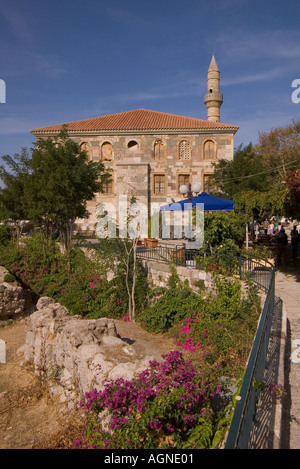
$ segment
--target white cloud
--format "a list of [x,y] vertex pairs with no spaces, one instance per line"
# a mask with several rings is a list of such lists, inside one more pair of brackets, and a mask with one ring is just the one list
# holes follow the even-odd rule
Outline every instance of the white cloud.
[[241,119],[234,123],[239,126],[239,129],[235,136],[235,147],[242,143],[246,145],[251,142],[255,145],[258,141],[260,131],[268,133],[274,128],[281,127],[285,127],[292,122],[293,118],[290,113],[286,111],[282,112],[280,111],[271,113],[267,110],[268,111],[259,111],[255,115],[248,119]]
[[244,63],[258,58],[271,59],[300,58],[300,33],[299,29],[284,29],[257,31],[244,29],[237,29],[221,33],[215,40],[222,51],[223,56],[225,55],[230,60]]
[[277,67],[272,69],[271,69],[252,74],[249,74],[237,76],[235,75],[229,78],[222,79],[221,83],[223,88],[225,86],[255,82],[260,81],[268,81],[273,79],[278,78],[286,74],[286,68],[282,67]]
[[7,117],[2,117],[4,118],[0,118],[0,135],[28,134],[30,131],[30,129],[37,127],[37,122],[30,122],[29,118],[23,117],[25,118]]
[[21,6],[19,2],[17,7],[10,3],[6,2],[1,2],[0,14],[4,19],[8,25],[11,31],[15,36],[23,41],[31,42],[33,38],[33,24],[32,17],[27,14]]
[[43,55],[39,53],[35,52],[27,52],[27,56],[33,64],[35,70],[43,75],[47,76],[51,78],[55,78],[59,77],[67,72],[66,68],[62,66],[60,60],[56,57],[52,55]]
[[141,16],[131,11],[120,8],[107,7],[105,11],[112,20],[119,22],[127,26],[132,26],[130,27],[136,26],[143,27],[148,26],[151,24]]

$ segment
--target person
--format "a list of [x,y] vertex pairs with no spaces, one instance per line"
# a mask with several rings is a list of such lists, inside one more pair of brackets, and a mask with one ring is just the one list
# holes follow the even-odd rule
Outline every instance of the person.
[[267,218],[266,217],[263,223],[264,230],[264,234],[267,234],[268,232],[269,222]]
[[277,266],[279,266],[281,260],[284,264],[284,256],[288,242],[288,238],[284,228],[282,228],[276,233],[275,238],[275,240],[277,244],[278,248],[277,261]]
[[257,221],[255,221],[255,239],[257,242],[259,235],[259,222]]
[[291,238],[292,252],[292,256],[293,260],[296,260],[297,258],[297,253],[299,238],[299,233],[296,225],[294,225],[291,231]]
[[274,233],[274,224],[272,220],[269,226],[269,233],[272,237]]
[[264,223],[261,221],[259,224],[258,230],[259,232],[259,236],[263,235],[264,233]]
[[251,221],[249,224],[249,229],[248,227],[250,234],[250,240],[253,241],[254,241],[255,236],[254,234],[255,230],[255,226],[254,221]]

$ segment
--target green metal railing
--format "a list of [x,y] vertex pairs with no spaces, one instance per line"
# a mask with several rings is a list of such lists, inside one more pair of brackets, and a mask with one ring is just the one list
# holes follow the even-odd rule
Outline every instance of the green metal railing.
[[259,388],[254,384],[262,382],[265,369],[275,301],[275,267],[270,263],[263,260],[249,258],[240,254],[236,255],[215,254],[197,251],[186,251],[179,247],[166,248],[162,246],[157,248],[149,248],[143,247],[138,250],[138,257],[149,260],[164,262],[173,262],[177,265],[185,266],[201,270],[204,268],[209,269],[215,267],[218,271],[219,267],[239,276],[240,280],[250,279],[262,290],[266,293],[266,297],[252,348],[249,357],[240,393],[238,397],[227,439],[224,449],[247,449],[249,444],[259,396]]
[[[242,259],[241,277],[250,271],[253,281],[266,292],[266,297],[257,330],[255,338],[250,354],[239,397],[237,401],[232,421],[226,443],[225,449],[248,449],[251,433],[256,412],[257,404],[259,396],[259,389],[255,383],[262,383],[265,369],[270,335],[275,303],[275,269],[273,265],[268,263],[264,264],[250,259]],[[246,269],[242,268],[247,265]]]

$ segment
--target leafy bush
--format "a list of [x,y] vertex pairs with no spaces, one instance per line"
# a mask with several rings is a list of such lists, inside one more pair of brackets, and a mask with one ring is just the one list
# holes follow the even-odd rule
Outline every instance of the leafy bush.
[[[49,296],[67,307],[71,314],[93,318],[106,317],[126,317],[128,308],[128,299],[124,277],[122,269],[116,270],[113,280],[107,281],[106,274],[109,269],[109,263],[97,256],[97,251],[94,256],[88,256],[77,246],[73,246],[70,255],[70,269],[69,269],[66,255],[62,252],[61,245],[53,239],[45,239],[43,232],[39,232],[34,235],[23,239],[19,245],[12,241],[6,246],[0,246],[1,262],[10,272],[37,296]],[[138,262],[136,280],[136,303],[138,308],[143,308],[147,299],[147,280],[142,267]]]
[[218,377],[211,371],[209,376],[202,376],[194,367],[191,362],[184,359],[181,353],[172,350],[162,363],[150,362],[148,368],[130,381],[121,378],[107,381],[102,391],[95,390],[86,394],[85,399],[82,403],[86,412],[86,422],[85,429],[81,437],[76,442],[76,447],[102,449],[158,449],[163,448],[190,449],[202,449],[217,446],[220,442],[220,436],[217,432],[219,415],[213,411],[212,404],[213,397],[219,394],[221,390]]
[[7,224],[5,223],[1,223],[0,221],[0,245],[6,246],[9,243],[10,239],[10,230]]
[[216,291],[208,294],[202,302],[200,310],[196,311],[173,325],[168,332],[168,336],[174,338],[177,345],[187,352],[192,352],[196,359],[205,361],[202,366],[211,365],[220,365],[228,373],[243,371],[254,337],[260,312],[260,298],[257,294],[257,290],[251,283],[243,294],[240,282],[231,278],[218,277],[216,281]]
[[[164,289],[163,295],[158,298],[154,304],[149,306],[139,314],[138,319],[148,331],[155,332],[166,332],[177,322],[183,319],[188,315],[199,309],[201,304],[201,298],[190,289],[185,287],[181,288],[171,289]],[[159,292],[161,295],[161,290]]]
[[[241,214],[233,211],[229,213],[221,212],[216,212],[206,213],[204,219],[204,230],[205,234],[204,245],[204,250],[214,249],[224,245],[228,242],[231,242],[236,248],[240,248],[243,244],[245,233],[245,228],[246,218]],[[195,208],[194,213],[195,215]]]
[[166,333],[169,338],[173,338],[177,346],[197,360],[202,368],[213,365],[220,365],[225,368],[227,373],[231,373],[233,369],[238,372],[243,371],[251,346],[256,329],[260,310],[260,299],[257,293],[257,289],[251,284],[242,290],[242,283],[233,277],[227,277],[214,274],[215,289],[209,292],[202,288],[199,293],[193,292],[190,288],[178,281],[174,275],[171,278],[172,288],[158,290],[159,296],[152,301],[145,310],[141,312],[138,319],[145,328],[151,332],[158,333]]
[[11,274],[5,274],[4,279],[3,278],[4,282],[15,282],[16,280],[15,276]]

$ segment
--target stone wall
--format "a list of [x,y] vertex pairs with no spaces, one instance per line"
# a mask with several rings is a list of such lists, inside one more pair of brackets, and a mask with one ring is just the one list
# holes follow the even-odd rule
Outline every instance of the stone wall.
[[[181,281],[187,281],[191,289],[197,292],[199,291],[199,284],[202,283],[205,288],[209,290],[212,288],[212,274],[190,267],[177,266],[176,271],[178,276]],[[146,261],[142,261],[142,262],[147,272],[148,280],[149,284],[154,287],[167,287],[169,279],[171,275],[171,271],[168,264],[163,263],[155,261]]]
[[149,360],[158,359],[155,355],[148,356],[143,354],[118,335],[114,320],[105,318],[94,320],[83,319],[79,316],[72,316],[64,306],[47,297],[41,297],[37,304],[37,310],[26,319],[27,323],[26,344],[18,351],[19,355],[23,355],[23,365],[28,363],[34,367],[34,371],[43,381],[47,383],[51,394],[56,396],[71,409],[78,405],[84,394],[94,388],[103,389],[105,379],[115,379],[121,377],[130,380],[136,372],[140,372],[149,365]]
[[4,268],[0,266],[0,320],[14,319],[21,316],[25,313],[26,299],[26,293],[20,285],[16,282],[4,282],[5,275],[10,273]]

